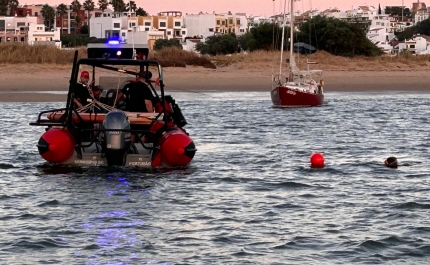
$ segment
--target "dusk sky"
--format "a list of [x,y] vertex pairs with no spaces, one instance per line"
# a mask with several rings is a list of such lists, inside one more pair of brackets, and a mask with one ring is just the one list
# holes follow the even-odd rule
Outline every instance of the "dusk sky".
[[[248,15],[257,15],[270,16],[274,14],[274,10],[277,15],[284,9],[279,6],[285,2],[282,0],[221,0],[158,0],[154,1],[142,0],[135,0],[138,7],[141,7],[152,16],[161,11],[180,11],[184,13],[190,13],[194,14],[201,11],[211,13],[214,11],[218,13],[225,13],[229,11],[234,13],[243,12]],[[417,2],[418,0],[301,0],[295,3],[295,8],[302,12],[310,9],[310,7],[322,10],[331,7],[336,7],[344,11],[362,5],[372,5],[376,7],[380,4],[382,8],[387,5],[402,5],[402,1],[406,7],[411,7],[413,2]],[[26,4],[46,3],[42,0],[20,0],[21,4],[28,3]],[[55,5],[64,2],[69,4],[73,1],[44,0],[49,4]],[[98,0],[93,0],[97,5]],[[81,3],[85,0],[80,0]],[[422,0],[420,2],[426,2]]]
[[[230,11],[234,13],[243,12],[249,15],[262,15],[269,16],[273,15],[273,7],[275,2],[275,13],[279,13],[284,9],[279,6],[284,3],[284,0],[207,0],[160,0],[154,1],[140,0],[136,0],[137,5],[140,6],[150,14],[155,14],[161,11],[181,11],[184,13],[197,13],[201,11],[211,13],[214,11],[220,13],[224,13]],[[402,0],[325,0],[301,0],[295,3],[295,9],[302,11],[311,9],[309,7],[323,9],[331,7],[337,7],[342,10],[346,10],[361,5],[374,5],[376,8],[380,2],[382,8],[384,5],[402,5]],[[407,7],[411,7],[413,2],[417,2],[417,0],[403,0],[404,5]]]

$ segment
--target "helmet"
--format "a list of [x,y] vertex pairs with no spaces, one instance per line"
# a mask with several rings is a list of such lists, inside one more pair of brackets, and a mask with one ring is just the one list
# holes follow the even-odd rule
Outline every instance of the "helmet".
[[89,78],[89,73],[86,71],[82,71],[81,74],[81,78]]

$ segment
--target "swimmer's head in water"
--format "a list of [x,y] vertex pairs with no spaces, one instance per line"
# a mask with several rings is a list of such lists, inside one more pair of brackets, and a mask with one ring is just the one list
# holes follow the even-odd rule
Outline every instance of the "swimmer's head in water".
[[397,163],[397,159],[394,157],[390,157],[386,159],[384,163],[387,167],[393,168],[397,168],[398,164]]

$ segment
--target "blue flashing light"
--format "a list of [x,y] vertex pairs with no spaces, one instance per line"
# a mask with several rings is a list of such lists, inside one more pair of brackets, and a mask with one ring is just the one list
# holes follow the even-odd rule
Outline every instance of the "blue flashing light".
[[119,45],[120,44],[119,40],[110,40],[109,39],[108,44],[113,45]]

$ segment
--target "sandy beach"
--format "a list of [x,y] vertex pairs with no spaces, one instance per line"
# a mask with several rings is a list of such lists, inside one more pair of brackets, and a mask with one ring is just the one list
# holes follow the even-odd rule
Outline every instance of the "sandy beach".
[[[232,65],[215,69],[209,69],[201,67],[189,66],[185,68],[176,68],[170,67],[164,69],[166,92],[173,91],[271,91],[271,73],[278,71],[277,67],[272,70],[268,65],[263,64],[245,67],[238,65]],[[30,64],[26,65],[0,65],[0,102],[38,102],[65,101],[65,96],[64,92],[68,89],[71,67],[66,65],[39,65]],[[426,65],[419,68],[402,68],[386,70],[367,70],[363,67],[354,69],[350,67],[324,70],[323,75],[325,86],[325,92],[342,91],[346,92],[375,91],[430,91],[430,82],[428,78],[430,67]],[[52,94],[52,91],[57,91],[57,94]]]

